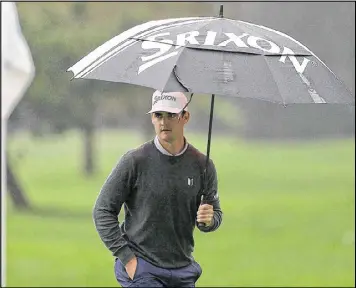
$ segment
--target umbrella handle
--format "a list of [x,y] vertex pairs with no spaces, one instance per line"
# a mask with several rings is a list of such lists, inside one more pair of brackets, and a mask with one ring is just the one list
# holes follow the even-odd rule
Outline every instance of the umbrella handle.
[[200,228],[204,228],[206,226],[205,223],[198,223],[198,227]]
[[[198,225],[199,228],[202,228],[206,226],[205,223],[199,222]],[[201,199],[200,205],[204,204],[204,194],[203,196],[202,194]]]

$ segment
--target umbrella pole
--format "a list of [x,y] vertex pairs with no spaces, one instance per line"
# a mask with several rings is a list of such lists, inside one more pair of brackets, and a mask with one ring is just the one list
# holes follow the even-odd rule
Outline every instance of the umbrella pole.
[[212,94],[211,99],[210,113],[209,122],[208,138],[207,147],[207,154],[204,173],[205,182],[207,182],[206,179],[206,175],[209,162],[210,156],[211,137],[212,131],[212,126],[213,118],[214,106],[215,94]]
[[[203,183],[202,183],[204,188],[203,191],[201,198],[201,204],[204,204],[204,194],[207,188],[208,184],[207,174],[208,164],[209,166],[210,152],[211,141],[212,127],[213,118],[214,106],[215,94],[212,94],[211,99],[210,113],[209,120],[208,140],[207,145],[207,151],[205,167],[203,177]],[[198,227],[205,227],[205,224],[203,223],[198,223]]]

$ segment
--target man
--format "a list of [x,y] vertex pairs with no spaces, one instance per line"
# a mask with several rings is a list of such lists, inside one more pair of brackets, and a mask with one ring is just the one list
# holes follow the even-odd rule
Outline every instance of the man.
[[[163,93],[156,91],[152,98],[152,108],[149,112],[156,134],[156,138],[124,154],[103,185],[93,211],[94,224],[103,242],[116,258],[115,265],[115,274],[118,282],[124,287],[193,287],[203,271],[192,255],[194,246],[193,231],[198,222],[205,225],[198,225],[199,230],[206,232],[214,231],[221,225],[222,217],[217,190],[217,174],[213,163],[210,159],[206,175],[207,185],[203,192],[203,179],[206,157],[190,144],[184,136],[184,127],[189,120],[190,114],[187,110],[187,97],[181,92]],[[119,227],[118,216],[123,204],[125,213],[125,220]],[[203,203],[199,200],[204,193]]]

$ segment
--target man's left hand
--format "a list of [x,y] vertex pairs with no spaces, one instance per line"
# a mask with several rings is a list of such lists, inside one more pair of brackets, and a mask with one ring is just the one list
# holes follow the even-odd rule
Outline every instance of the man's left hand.
[[212,224],[213,218],[214,213],[213,206],[208,204],[202,204],[201,206],[200,204],[197,214],[197,222],[200,223],[205,223],[206,226],[210,226]]

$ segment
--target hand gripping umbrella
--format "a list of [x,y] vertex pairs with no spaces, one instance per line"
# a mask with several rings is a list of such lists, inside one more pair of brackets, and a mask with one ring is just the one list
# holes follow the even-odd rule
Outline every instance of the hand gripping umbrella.
[[223,18],[223,8],[221,4],[219,17],[199,17],[168,19],[148,22],[134,27],[116,36],[97,48],[67,70],[74,73],[73,78],[92,79],[133,84],[152,88],[165,92],[183,92],[194,93],[211,94],[211,108],[210,113],[205,176],[210,154],[211,133],[215,95],[258,99],[286,105],[296,103],[326,103],[355,105],[355,98],[346,87],[336,76],[315,54],[302,44],[288,35],[266,27],[242,21]]

